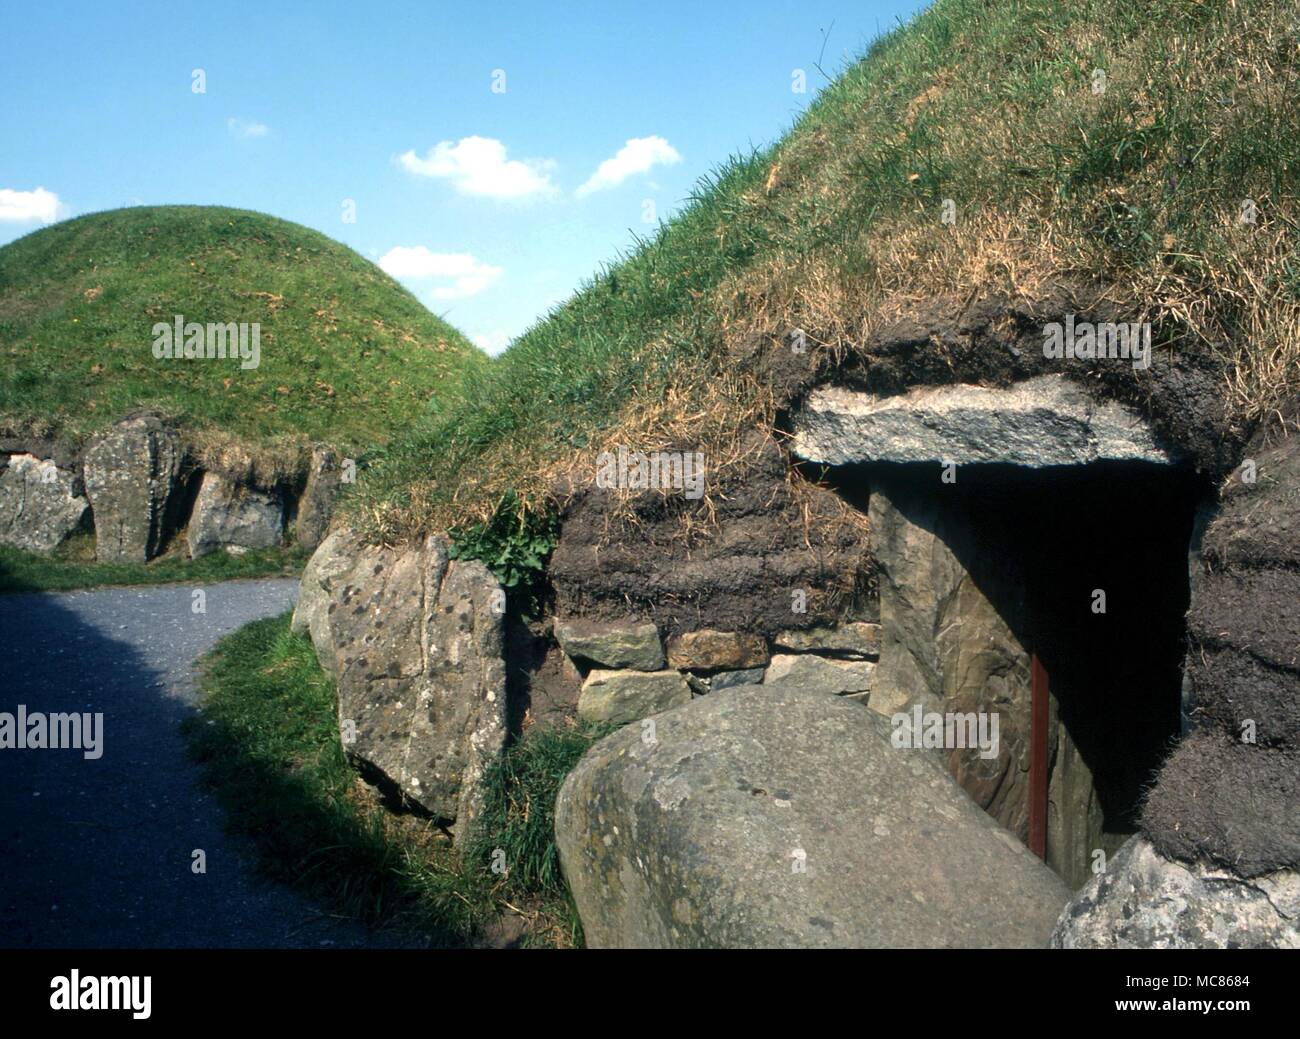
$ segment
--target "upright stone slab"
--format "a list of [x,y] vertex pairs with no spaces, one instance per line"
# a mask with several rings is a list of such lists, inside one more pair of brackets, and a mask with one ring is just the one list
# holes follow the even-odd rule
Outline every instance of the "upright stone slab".
[[220,549],[237,555],[252,550],[274,547],[282,541],[284,506],[273,496],[250,488],[239,486],[216,472],[206,472],[202,478],[202,482],[185,535],[190,555],[193,559]]
[[356,545],[349,570],[329,579],[328,623],[320,625],[331,642],[338,689],[340,729],[347,751],[436,817],[456,821],[459,839],[480,812],[482,774],[503,748],[506,732],[506,685],[500,587],[480,561],[450,561],[443,541],[431,536],[419,545],[394,548]]
[[567,777],[556,801],[556,837],[562,865],[591,947],[1044,947],[1069,893],[1053,873],[968,799],[932,754],[891,745],[889,722],[857,703],[779,683],[718,691],[656,716],[652,740],[632,725],[596,743]]
[[338,459],[330,448],[319,445],[312,450],[311,465],[303,492],[299,500],[294,530],[297,543],[304,547],[314,549],[321,543],[327,531],[335,502],[340,491],[342,474]]
[[97,561],[115,563],[143,563],[158,553],[177,517],[178,480],[185,455],[178,435],[155,414],[141,414],[122,421],[91,441],[84,455],[83,468],[85,489],[94,517]]
[[0,543],[30,552],[49,553],[84,524],[89,515],[89,505],[82,493],[81,482],[74,473],[59,468],[54,461],[24,453],[0,456],[0,461],[7,463],[0,470]]

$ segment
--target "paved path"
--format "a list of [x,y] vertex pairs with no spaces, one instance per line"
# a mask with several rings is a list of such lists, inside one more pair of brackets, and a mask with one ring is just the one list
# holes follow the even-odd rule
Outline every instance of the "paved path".
[[[130,587],[71,593],[0,595],[0,711],[15,714],[20,703],[30,712],[103,712],[103,755],[90,761],[78,750],[0,749],[0,947],[293,947],[394,945],[397,939],[327,915],[286,888],[255,876],[251,847],[224,832],[220,806],[199,784],[197,768],[187,757],[179,725],[194,709],[196,693],[192,664],[223,635],[252,620],[281,613],[294,603],[298,582],[278,579],[205,585],[206,614],[191,612],[193,585]],[[199,847],[207,853],[207,874],[191,872],[191,852]]]

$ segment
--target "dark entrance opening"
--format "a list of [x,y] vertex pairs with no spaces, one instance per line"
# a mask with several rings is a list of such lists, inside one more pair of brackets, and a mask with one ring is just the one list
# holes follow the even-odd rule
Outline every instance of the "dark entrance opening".
[[835,482],[843,488],[868,486],[874,548],[881,571],[882,657],[870,703],[888,713],[890,694],[943,711],[986,711],[1000,715],[1001,754],[992,762],[969,750],[950,750],[948,765],[964,788],[993,816],[1029,842],[1032,659],[1036,657],[1051,686],[1046,722],[1046,862],[1075,888],[1087,881],[1098,849],[1109,856],[1135,831],[1142,794],[1180,731],[1181,670],[1188,591],[1187,553],[1195,509],[1205,489],[1183,469],[1148,463],[1105,462],[1049,469],[994,465],[961,466],[953,483],[943,483],[940,466],[874,464],[838,469]]

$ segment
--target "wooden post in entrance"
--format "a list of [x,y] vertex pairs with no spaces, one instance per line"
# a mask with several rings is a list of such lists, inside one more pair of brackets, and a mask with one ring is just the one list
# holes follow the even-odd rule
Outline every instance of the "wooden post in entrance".
[[1048,793],[1048,730],[1049,708],[1049,677],[1037,653],[1031,653],[1031,710],[1028,827],[1030,851],[1045,861],[1046,849]]

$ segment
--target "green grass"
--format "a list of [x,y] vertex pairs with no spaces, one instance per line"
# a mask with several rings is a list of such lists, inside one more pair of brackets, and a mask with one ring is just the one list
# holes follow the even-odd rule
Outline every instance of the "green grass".
[[[487,364],[486,356],[367,259],[316,231],[262,214],[220,207],[164,206],[123,209],[83,216],[34,232],[0,249],[0,425],[55,432],[75,442],[138,407],[156,407],[219,439],[252,446],[285,436],[311,438],[354,453],[386,440],[395,428],[416,418],[466,370]],[[153,325],[178,315],[197,322],[258,322],[261,326],[261,366],[245,371],[232,360],[161,360],[153,357]]]
[[31,591],[54,592],[105,586],[174,583],[211,583],[225,580],[300,575],[310,553],[298,548],[275,548],[252,551],[240,556],[217,552],[191,559],[182,551],[173,551],[144,565],[95,563],[93,536],[77,535],[62,544],[47,557],[0,545],[0,594]]
[[[264,871],[351,918],[425,934],[434,944],[455,946],[482,942],[501,912],[526,914],[530,944],[567,946],[581,943],[577,921],[556,865],[551,818],[558,784],[595,736],[589,733],[540,733],[513,746],[491,773],[481,841],[461,859],[431,822],[389,813],[362,782],[341,747],[333,682],[319,667],[309,642],[289,631],[289,614],[251,624],[224,638],[204,661],[202,711],[186,728],[192,751],[224,808],[231,827],[255,841]],[[494,849],[501,848],[510,871],[502,877],[490,869]]]
[[[827,354],[860,354],[871,332],[925,298],[967,299],[973,292],[1034,293],[1060,277],[1102,284],[1134,320],[1152,320],[1159,348],[1210,353],[1224,364],[1224,404],[1244,424],[1263,420],[1300,392],[1299,129],[1296,113],[1300,42],[1293,5],[1261,0],[938,0],[915,20],[884,37],[837,77],[775,146],[734,157],[701,182],[683,211],[604,270],[393,442],[363,479],[352,508],[373,536],[389,538],[486,518],[513,493],[523,509],[543,510],[556,475],[590,472],[593,453],[629,440],[648,450],[673,438],[706,447],[724,444],[744,422],[772,422],[778,407],[762,372],[750,373],[735,359],[753,339],[776,343],[798,326]],[[1235,222],[1243,197],[1258,202],[1259,221],[1247,229]],[[944,199],[955,201],[958,222],[949,228],[940,219]],[[1107,73],[1104,93],[1091,89],[1097,68]]]

